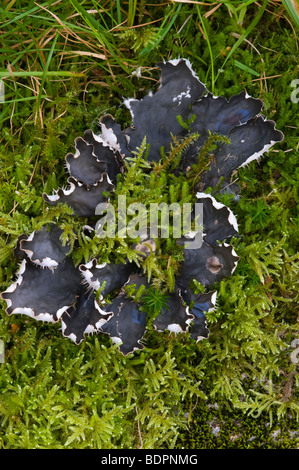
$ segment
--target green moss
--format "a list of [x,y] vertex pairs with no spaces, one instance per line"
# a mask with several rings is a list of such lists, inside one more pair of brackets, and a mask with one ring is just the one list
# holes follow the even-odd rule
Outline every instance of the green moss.
[[258,418],[246,416],[242,413],[229,408],[223,408],[216,402],[201,404],[200,408],[195,404],[190,404],[190,408],[195,407],[191,414],[192,418],[189,423],[188,434],[183,435],[177,443],[177,448],[194,449],[293,449],[297,448],[298,438],[298,429],[296,421],[292,416],[285,417],[282,421],[271,423],[268,418],[267,413],[262,413]]

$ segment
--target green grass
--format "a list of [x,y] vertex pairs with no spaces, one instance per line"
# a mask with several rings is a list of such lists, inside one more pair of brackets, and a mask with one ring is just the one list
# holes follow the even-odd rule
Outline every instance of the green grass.
[[[263,159],[237,172],[243,195],[238,203],[227,196],[220,198],[236,213],[242,237],[233,242],[240,259],[235,275],[219,284],[217,309],[209,314],[210,339],[196,344],[186,335],[173,336],[150,331],[146,334],[144,350],[124,358],[106,336],[88,337],[79,347],[62,337],[58,327],[39,323],[20,315],[8,317],[1,301],[0,336],[5,346],[5,363],[0,364],[0,448],[174,448],[295,448],[298,413],[298,365],[291,360],[293,340],[298,336],[298,145],[299,103],[291,101],[292,81],[298,78],[298,56],[297,17],[289,2],[206,2],[202,5],[174,2],[106,0],[102,2],[75,0],[68,2],[15,1],[2,3],[0,75],[5,84],[5,103],[0,104],[0,291],[12,283],[18,265],[12,253],[18,236],[53,220],[62,223],[66,231],[71,227],[71,216],[60,208],[47,209],[40,195],[65,184],[64,156],[73,149],[74,139],[89,128],[97,131],[99,118],[108,111],[124,127],[130,123],[129,113],[121,104],[124,96],[140,98],[157,87],[159,75],[156,63],[170,58],[185,57],[191,61],[198,76],[214,94],[228,97],[245,89],[251,95],[264,100],[264,112],[286,136]],[[141,78],[133,74],[139,66]]]

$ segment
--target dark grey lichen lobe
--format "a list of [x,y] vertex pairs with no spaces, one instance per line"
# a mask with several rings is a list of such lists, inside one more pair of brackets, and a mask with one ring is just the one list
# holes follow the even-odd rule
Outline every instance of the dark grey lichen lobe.
[[103,193],[108,193],[113,191],[114,187],[106,173],[104,173],[101,180],[98,181],[94,184],[88,187],[72,177],[68,177],[68,181],[70,188],[66,190],[58,189],[55,195],[51,196],[44,194],[43,195],[44,200],[50,205],[55,206],[59,203],[65,203],[73,209],[75,215],[83,217],[94,217],[96,208],[101,203],[108,202],[108,197]]
[[[124,290],[122,290],[117,297],[114,298],[111,303],[104,307],[103,310],[113,316],[99,329],[104,333],[109,334],[113,341],[120,344],[119,349],[122,354],[126,355],[135,350],[143,349],[143,346],[141,342],[146,330],[147,313],[142,309],[142,305],[129,298]],[[138,288],[141,285],[148,285],[147,279],[141,275],[133,274],[125,285],[133,285]]]
[[111,263],[103,263],[102,265],[98,265],[96,259],[93,259],[90,263],[86,264],[82,264],[78,267],[86,280],[88,284],[96,290],[101,288],[101,293],[103,297],[107,296],[111,292],[116,289],[120,289],[127,281],[130,276],[136,269],[136,265],[133,263],[125,263],[121,264]]
[[89,144],[80,137],[75,140],[76,154],[68,154],[66,157],[67,166],[71,176],[81,182],[87,185],[87,186],[92,185],[102,178],[103,173],[107,172],[108,168],[106,162],[98,160],[94,153],[94,146]]
[[256,116],[247,121],[246,123],[231,129],[227,134],[230,144],[223,143],[218,146],[217,150],[213,152],[213,160],[210,167],[202,178],[202,187],[205,188],[217,185],[221,178],[228,183],[233,172],[239,168],[248,164],[252,161],[257,160],[277,142],[283,141],[283,133],[275,129],[275,122],[268,120],[261,116]]
[[229,241],[233,237],[238,235],[238,226],[236,218],[232,211],[226,206],[220,203],[213,197],[207,194],[198,192],[196,195],[196,203],[203,204],[203,238],[206,243],[211,244],[217,244],[217,242]]
[[63,312],[70,306],[74,304],[80,290],[81,282],[81,277],[79,272],[75,267],[71,259],[67,258],[54,269],[44,268],[37,266],[28,260],[23,260],[20,273],[18,279],[11,287],[12,290],[8,290],[2,293],[2,298],[7,301],[8,305],[6,312],[10,315],[16,313],[23,313],[41,320],[57,322],[59,320]]
[[160,87],[156,93],[147,95],[141,100],[130,99],[125,101],[131,112],[132,116],[132,127],[128,128],[124,131],[128,141],[128,148],[133,151],[140,146],[145,136],[147,142],[150,146],[148,160],[157,162],[160,158],[160,150],[163,146],[166,152],[170,149],[171,135],[176,136],[182,135],[186,132],[179,123],[177,117],[179,114],[184,121],[188,116],[190,112],[190,106],[203,95],[206,89],[204,85],[197,79],[188,62],[184,60],[172,63],[170,62],[158,64],[161,70],[161,82]]
[[200,248],[190,249],[184,249],[184,258],[177,281],[179,286],[182,290],[186,290],[193,279],[199,282],[204,286],[211,287],[214,283],[218,283],[223,279],[232,275],[237,265],[239,259],[232,246],[226,244],[218,245],[210,245],[204,241]]
[[95,293],[91,290],[87,290],[82,287],[79,293],[77,302],[65,311],[62,316],[62,332],[65,337],[68,337],[73,340],[76,344],[80,344],[84,340],[85,334],[97,333],[102,324],[106,323],[110,319],[111,314],[104,312],[97,303]]
[[188,306],[184,304],[180,289],[176,289],[173,293],[168,296],[166,305],[162,309],[158,316],[154,319],[153,324],[157,331],[163,331],[168,330],[168,331],[177,333],[182,332],[186,332],[191,321],[192,321],[193,317],[189,312]]
[[26,237],[26,239],[20,240],[20,250],[25,252],[32,262],[43,267],[55,267],[64,260],[70,249],[69,244],[62,245],[61,238],[63,231],[56,224],[50,224],[50,226],[44,226],[42,229],[32,233],[30,237]]

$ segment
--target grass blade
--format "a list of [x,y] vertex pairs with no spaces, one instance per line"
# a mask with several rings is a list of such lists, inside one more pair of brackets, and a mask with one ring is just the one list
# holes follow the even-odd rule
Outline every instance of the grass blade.
[[84,9],[80,3],[76,0],[71,0],[71,2],[74,7],[80,15],[81,17],[90,28],[102,46],[106,48],[119,66],[127,73],[130,73],[129,69],[124,65],[125,60],[119,50],[117,52],[115,47],[109,40],[113,41],[113,37],[110,32],[105,29],[89,12]]
[[133,26],[135,18],[137,4],[137,0],[129,0],[128,14],[128,18],[127,23],[128,21],[128,27],[129,27]]
[[200,19],[204,33],[207,43],[209,51],[211,64],[211,90],[213,94],[214,92],[214,86],[215,82],[214,77],[214,62],[212,50],[208,34],[206,28],[204,20],[202,16],[201,17],[200,9],[198,5],[196,5],[198,15]]
[[245,71],[249,73],[258,77],[260,76],[260,74],[248,66],[242,63],[237,60],[235,60],[234,63],[236,66]]
[[47,74],[50,63],[53,55],[57,40],[58,40],[59,34],[57,33],[52,43],[52,45],[47,59],[43,72],[41,83],[40,85],[38,98],[37,103],[37,108],[38,110],[40,106],[42,93],[44,84]]
[[215,83],[217,80],[222,70],[227,62],[231,57],[235,51],[241,44],[243,41],[257,25],[262,17],[267,6],[268,0],[264,0],[263,4],[262,5],[254,19],[243,34],[240,37],[233,46],[229,52],[226,58],[223,63],[222,67],[219,70],[217,75],[215,79]]
[[[0,79],[18,77],[43,77],[44,71],[11,71],[5,70],[7,71],[0,71]],[[66,71],[48,71],[46,76],[63,77],[85,77],[85,74],[83,72],[77,73]]]
[[299,4],[298,0],[282,0],[282,2],[291,19],[292,19],[296,26],[299,27]]

